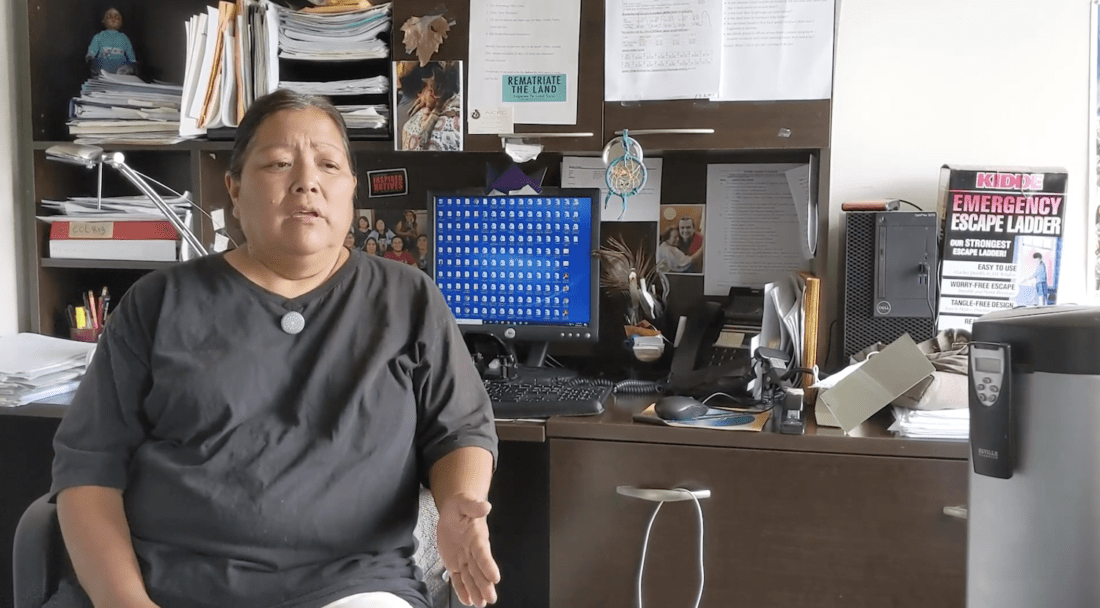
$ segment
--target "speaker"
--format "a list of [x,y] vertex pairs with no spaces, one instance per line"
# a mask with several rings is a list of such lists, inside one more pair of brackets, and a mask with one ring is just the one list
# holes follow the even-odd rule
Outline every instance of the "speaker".
[[[851,355],[877,342],[889,344],[905,333],[918,343],[935,336],[935,315],[920,317],[878,316],[875,310],[875,296],[876,262],[879,256],[875,241],[881,214],[912,214],[914,219],[920,213],[931,216],[934,234],[935,213],[925,212],[887,211],[883,212],[846,212],[845,263],[845,284],[843,322],[843,362],[845,366]],[[939,275],[933,265],[929,270],[927,279],[932,301],[935,301],[935,284]],[[912,252],[914,268],[925,252],[922,244],[921,250]],[[894,248],[892,256],[905,255]]]

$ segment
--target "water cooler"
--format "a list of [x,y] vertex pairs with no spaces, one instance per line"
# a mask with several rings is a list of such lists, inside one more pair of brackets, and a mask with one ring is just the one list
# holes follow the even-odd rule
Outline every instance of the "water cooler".
[[970,353],[970,457],[967,586],[967,608],[1039,608],[1100,606],[1100,307],[1052,306],[1011,309],[983,315],[973,325]]

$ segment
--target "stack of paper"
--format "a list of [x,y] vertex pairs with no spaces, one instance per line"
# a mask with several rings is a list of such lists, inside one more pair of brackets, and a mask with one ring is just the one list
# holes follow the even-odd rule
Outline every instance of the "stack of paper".
[[389,79],[384,76],[374,76],[374,77],[346,80],[321,81],[317,82],[307,81],[281,81],[280,86],[305,94],[330,96],[339,95],[386,94],[389,89]]
[[[41,215],[37,218],[46,222],[77,220],[90,221],[101,220],[105,221],[150,220],[164,219],[164,216],[149,197],[142,195],[132,196],[106,197],[101,198],[85,196],[71,197],[64,201],[44,200],[40,202],[44,209],[55,211],[55,215]],[[182,219],[187,217],[191,208],[191,194],[186,191],[178,197],[164,199],[168,206]]]
[[136,76],[103,73],[90,79],[82,86],[80,96],[72,99],[70,103],[68,127],[76,142],[95,145],[128,143],[141,144],[170,144],[180,142],[179,127],[182,86],[160,83],[146,83]]
[[376,105],[342,105],[338,107],[349,129],[384,129],[388,121],[389,109],[386,105],[374,104]]
[[[306,94],[329,96],[343,116],[349,129],[384,130],[389,123],[389,108],[384,104],[371,104],[372,98],[385,99],[390,90],[389,46],[381,36],[391,29],[391,5],[387,3],[365,8],[332,12],[295,11],[277,5],[266,13],[266,37],[277,41],[278,60],[273,56],[268,57],[268,76],[278,87]],[[307,66],[304,62],[328,63],[342,62],[341,74],[362,76],[358,78],[327,80],[316,76],[328,72],[327,67]],[[279,67],[279,60],[292,64],[284,70]]]
[[[180,136],[206,135],[211,129],[235,128],[254,99],[280,88],[287,88],[301,93],[330,96],[352,129],[385,129],[388,123],[388,107],[369,105],[370,99],[344,99],[349,105],[341,105],[337,97],[385,96],[390,89],[388,64],[389,48],[382,36],[391,27],[390,4],[338,12],[316,13],[292,10],[266,0],[223,0],[187,21],[187,55],[179,128]],[[327,80],[317,76],[335,71],[305,62],[343,62],[335,72],[360,77],[340,80]],[[380,66],[362,68],[354,62],[379,60]],[[279,63],[287,60],[294,65],[284,70]]]
[[73,341],[30,333],[23,333],[0,338],[0,406],[13,407],[53,398],[59,395],[75,391],[95,348],[95,344]]
[[904,437],[935,439],[948,439],[967,440],[969,435],[969,408],[934,410],[916,410],[904,408],[893,407],[895,421],[888,429]]
[[318,61],[341,61],[371,59],[387,59],[389,55],[388,44],[378,36],[389,31],[391,22],[390,13],[391,5],[387,3],[363,9],[336,13],[316,13],[291,10],[279,7],[280,21],[278,30],[279,56],[285,58]]

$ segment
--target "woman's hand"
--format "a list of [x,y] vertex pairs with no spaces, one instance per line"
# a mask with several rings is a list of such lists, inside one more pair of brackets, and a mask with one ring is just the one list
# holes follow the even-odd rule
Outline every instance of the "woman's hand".
[[437,543],[440,555],[462,604],[485,607],[486,603],[494,603],[497,598],[495,586],[500,580],[500,573],[491,551],[486,517],[491,509],[490,503],[464,494],[454,494],[439,508],[439,522],[437,528]]

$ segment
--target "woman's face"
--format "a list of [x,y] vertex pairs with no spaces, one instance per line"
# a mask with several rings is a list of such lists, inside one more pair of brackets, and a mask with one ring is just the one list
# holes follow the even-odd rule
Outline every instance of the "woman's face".
[[422,235],[417,239],[417,243],[418,249],[421,253],[426,253],[428,250],[428,242],[427,237]]
[[365,231],[369,230],[369,221],[364,217],[360,217],[358,220],[358,226],[361,231]]
[[385,221],[381,219],[377,219],[375,223],[375,230],[381,235],[383,235],[386,229]]
[[378,250],[377,242],[373,238],[367,240],[365,246],[365,250],[368,254],[372,254],[376,255]]
[[401,252],[403,249],[403,239],[400,237],[394,237],[391,242],[392,249],[396,252]]
[[666,241],[669,244],[673,246],[679,246],[680,240],[679,233],[673,229],[670,233]]
[[323,111],[315,108],[301,110],[284,110],[267,117],[259,127],[248,147],[239,180],[227,176],[226,182],[233,204],[233,215],[239,219],[250,251],[275,255],[304,256],[334,251],[343,246],[344,236],[352,220],[356,178],[351,172],[340,129]]
[[355,242],[355,238],[353,234],[349,233],[344,237],[344,247],[349,248],[354,247]]
[[412,212],[407,211],[404,216],[407,223],[411,224],[415,223],[415,214]]

